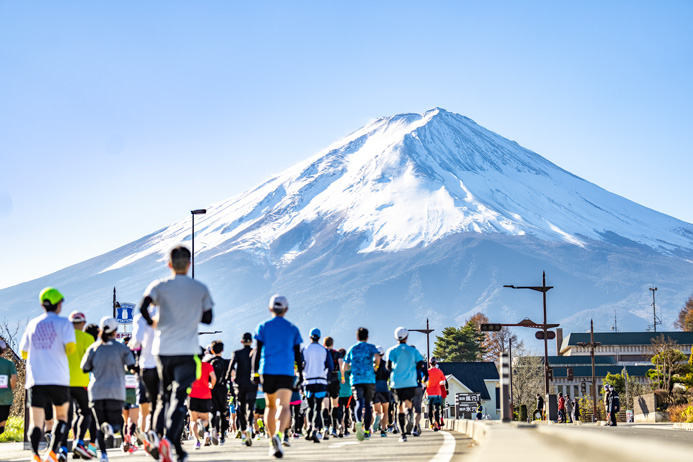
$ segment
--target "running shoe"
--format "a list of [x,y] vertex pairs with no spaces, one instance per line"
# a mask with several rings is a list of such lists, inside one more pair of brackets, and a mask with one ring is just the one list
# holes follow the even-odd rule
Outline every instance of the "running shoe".
[[399,438],[399,442],[407,442],[407,439],[406,434],[401,434],[403,435]]
[[313,441],[315,443],[320,443],[320,439],[318,435],[319,435],[317,430],[314,430],[310,435],[309,440]]
[[365,431],[364,434],[364,439],[366,440],[370,440],[371,436],[371,432],[369,431]]
[[108,457],[106,453],[102,453],[99,460],[101,461],[99,462],[109,462],[109,461]]
[[159,447],[160,441],[155,431],[151,430],[145,435],[145,451],[156,460],[159,460]]
[[241,438],[241,434],[242,434],[241,430],[238,430],[235,436],[236,440],[237,439]]
[[113,440],[114,434],[112,426],[106,422],[104,422],[101,426],[100,428],[104,435],[105,440],[107,447],[113,447]]
[[183,453],[183,454],[178,456],[177,458],[177,462],[188,462],[189,460],[189,458],[187,453]]
[[219,443],[219,438],[216,429],[212,429],[211,434],[211,441],[213,445],[218,445]]
[[202,426],[202,421],[203,420],[199,419],[197,421],[198,432],[198,436],[201,438],[203,438],[205,433],[205,429],[203,425]]
[[123,452],[129,452],[130,446],[130,435],[126,434],[125,436],[124,434],[124,439],[122,444],[122,448]]
[[414,428],[411,434],[415,437],[419,437],[420,435],[420,430],[417,426],[416,428]]
[[272,444],[270,447],[270,455],[272,455],[276,458],[282,458],[284,453],[281,440],[279,436],[275,434],[272,438]]
[[408,434],[412,434],[412,431],[414,427],[413,417],[414,416],[408,413],[406,416],[406,430],[404,433]]
[[50,449],[52,445],[52,441],[53,435],[51,432],[44,434],[44,438],[46,443],[46,448],[48,448],[50,453]]
[[162,438],[159,442],[159,450],[160,460],[164,462],[173,462],[172,459],[171,443],[169,442],[167,438]]
[[250,431],[246,431],[244,434],[245,440],[245,445],[249,447],[252,446],[253,442],[253,438],[251,433]]
[[357,422],[355,426],[356,437],[358,441],[363,441],[364,439],[364,432],[363,425],[361,422]]
[[67,452],[67,448],[63,447],[58,453],[58,461],[61,462],[67,462],[68,458]]
[[326,430],[324,430],[322,437],[323,440],[329,440],[330,434],[329,436],[329,432],[326,428]]
[[90,460],[92,457],[91,453],[88,450],[83,443],[75,442],[74,446],[73,447],[73,459],[76,454],[79,458]]
[[343,435],[344,437],[348,437],[351,433],[347,430],[345,428]]
[[97,449],[95,445],[90,442],[87,446],[87,449],[92,456],[93,458],[97,457]]
[[58,455],[52,450],[50,450],[46,455],[44,460],[47,462],[59,462]]
[[43,462],[40,456],[38,455],[34,455],[32,459],[32,462]]
[[204,446],[212,446],[211,439],[209,432],[205,432],[204,435]]
[[380,436],[382,437],[386,437],[388,436],[386,431],[382,430],[381,429]]
[[199,450],[201,448],[201,444],[199,440],[196,440],[194,447],[195,450]]
[[288,433],[285,433],[282,440],[282,445],[285,447],[289,447],[291,446],[290,441],[290,437]]
[[340,437],[339,436],[336,430],[334,429],[336,428],[332,428],[331,435],[334,438]]
[[222,436],[219,440],[219,445],[224,446],[226,442],[225,437],[223,434]]

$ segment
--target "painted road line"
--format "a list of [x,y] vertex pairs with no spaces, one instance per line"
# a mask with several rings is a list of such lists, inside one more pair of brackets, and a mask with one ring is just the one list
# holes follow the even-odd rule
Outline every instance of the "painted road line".
[[329,448],[340,448],[349,445],[355,445],[359,444],[359,442],[353,441],[354,442],[349,442],[335,443],[330,445]]
[[455,452],[456,443],[455,439],[453,435],[446,431],[440,431],[444,438],[441,447],[433,458],[431,458],[429,462],[449,462],[452,458]]

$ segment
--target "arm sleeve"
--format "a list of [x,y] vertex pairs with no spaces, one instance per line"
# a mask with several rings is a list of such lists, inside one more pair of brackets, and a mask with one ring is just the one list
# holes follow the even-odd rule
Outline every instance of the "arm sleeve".
[[253,371],[256,373],[259,373],[261,354],[263,346],[263,342],[256,337],[256,345],[257,345],[255,350]]
[[93,368],[92,360],[95,349],[90,347],[82,359],[81,364],[81,368],[83,372],[91,372]]
[[140,313],[145,321],[150,327],[153,323],[153,320],[150,314],[148,309],[150,304],[155,304],[154,300],[149,296],[145,296],[142,301],[140,307]]
[[23,334],[22,338],[21,339],[19,349],[20,349],[20,353],[23,359],[27,359],[30,346],[30,338],[28,334],[29,325]]
[[125,365],[131,367],[135,365],[135,359],[134,355],[132,351],[126,347],[122,350],[124,350],[123,355],[124,356],[123,360]]
[[230,383],[231,383],[232,379],[232,371],[234,370],[236,362],[236,357],[235,352],[233,352],[226,372],[226,381]]
[[211,324],[213,315],[212,314],[213,300],[212,302],[211,296],[207,288],[205,286],[205,292],[202,298],[201,305],[201,309],[202,313],[201,322],[205,324]]
[[299,374],[303,372],[303,356],[301,352],[300,345],[301,344],[298,344],[294,346],[294,351],[295,361],[297,368],[297,370]]

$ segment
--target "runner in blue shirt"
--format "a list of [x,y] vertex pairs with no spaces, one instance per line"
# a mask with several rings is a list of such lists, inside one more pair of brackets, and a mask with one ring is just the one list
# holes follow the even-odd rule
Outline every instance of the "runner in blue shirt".
[[288,309],[288,302],[285,296],[275,295],[270,299],[269,308],[273,318],[258,325],[254,336],[257,344],[253,376],[256,383],[262,382],[263,390],[266,396],[265,424],[272,439],[269,454],[280,459],[283,455],[282,444],[289,446],[288,440],[283,441],[283,430],[289,428],[291,419],[290,402],[295,377],[294,362],[297,366],[299,382],[302,382],[302,371],[303,361],[300,347],[302,339],[297,327],[288,321],[284,317]]
[[408,337],[408,330],[402,326],[395,330],[395,337],[399,343],[387,351],[386,356],[388,368],[391,372],[390,377],[391,387],[398,402],[398,419],[402,434],[399,442],[407,442],[406,434],[411,434],[413,426],[413,417],[412,400],[416,393],[418,379],[417,374],[419,369],[426,368],[426,364],[422,355],[413,347],[406,344]]
[[356,434],[359,441],[370,438],[370,427],[372,416],[372,410],[371,403],[375,394],[375,371],[380,363],[380,356],[375,345],[368,343],[368,330],[362,327],[357,330],[357,337],[358,343],[352,346],[347,353],[342,366],[342,383],[344,383],[345,364],[349,364],[351,368],[351,383],[353,396],[356,402]]

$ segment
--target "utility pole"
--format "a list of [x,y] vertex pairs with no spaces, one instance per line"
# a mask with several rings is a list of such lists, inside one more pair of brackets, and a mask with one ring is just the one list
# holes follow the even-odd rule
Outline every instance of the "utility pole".
[[[653,313],[653,328],[655,333],[657,332],[656,329],[659,320],[656,314],[655,293],[658,290],[657,287],[653,287],[655,288],[649,288],[649,289],[652,293],[652,297],[653,303],[652,301]],[[659,323],[661,324],[661,320]]]
[[597,421],[597,390],[595,368],[595,347],[601,346],[601,342],[595,342],[594,339],[593,320],[591,320],[590,325],[590,343],[578,342],[577,345],[581,347],[590,346],[591,358],[592,380],[593,414],[593,422]]

